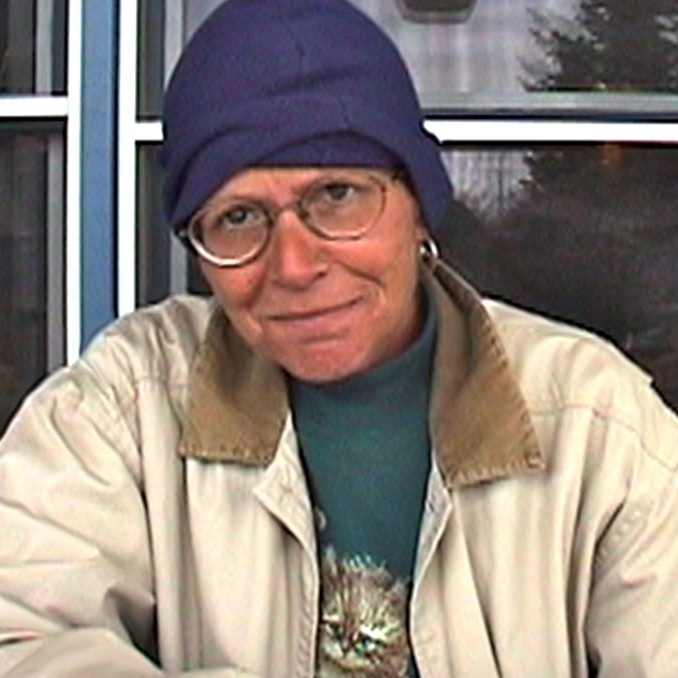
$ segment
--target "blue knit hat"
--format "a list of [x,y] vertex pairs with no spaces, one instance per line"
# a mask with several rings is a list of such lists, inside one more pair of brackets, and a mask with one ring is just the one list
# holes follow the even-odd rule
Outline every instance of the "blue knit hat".
[[230,0],[222,4],[195,33],[180,58],[165,95],[163,118],[164,140],[161,158],[165,169],[165,208],[170,225],[177,231],[222,184],[243,169],[260,165],[310,165],[405,166],[428,225],[433,230],[440,224],[452,198],[452,189],[435,140],[422,128],[422,114],[411,80],[400,54],[379,27],[345,0]]

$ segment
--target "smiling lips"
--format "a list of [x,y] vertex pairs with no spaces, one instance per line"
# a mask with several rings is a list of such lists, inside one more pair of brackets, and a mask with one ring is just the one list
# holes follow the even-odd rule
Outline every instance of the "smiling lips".
[[360,302],[360,298],[356,298],[343,303],[324,307],[275,313],[268,315],[268,320],[280,324],[293,333],[297,332],[315,334],[329,334],[339,329],[348,318],[356,309]]
[[355,305],[359,299],[352,299],[350,301],[325,307],[315,308],[304,310],[292,311],[270,314],[268,318],[278,321],[288,321],[312,319],[316,317],[326,316],[346,310]]

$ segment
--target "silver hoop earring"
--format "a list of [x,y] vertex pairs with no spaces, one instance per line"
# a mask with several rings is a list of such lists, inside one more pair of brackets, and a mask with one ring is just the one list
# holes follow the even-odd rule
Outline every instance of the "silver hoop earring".
[[429,237],[419,242],[419,254],[423,263],[429,266],[434,267],[439,257],[439,249],[435,241],[430,237]]

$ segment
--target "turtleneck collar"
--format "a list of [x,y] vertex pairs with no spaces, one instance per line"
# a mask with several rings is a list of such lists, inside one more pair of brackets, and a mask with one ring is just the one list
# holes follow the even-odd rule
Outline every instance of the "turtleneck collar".
[[389,417],[393,417],[394,409],[407,408],[417,394],[428,394],[432,362],[435,346],[437,319],[435,305],[429,300],[426,288],[422,286],[423,310],[423,322],[421,331],[416,340],[397,356],[364,372],[331,382],[321,383],[311,383],[287,376],[293,410],[312,404],[314,409],[342,407],[343,420],[347,425],[350,421],[361,422],[369,409],[371,417],[378,413],[380,403],[387,408]]

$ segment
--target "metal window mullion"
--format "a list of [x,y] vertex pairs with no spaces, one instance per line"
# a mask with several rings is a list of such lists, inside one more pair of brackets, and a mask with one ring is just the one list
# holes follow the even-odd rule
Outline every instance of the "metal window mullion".
[[47,322],[47,344],[46,362],[47,370],[51,371],[63,364],[65,355],[65,339],[63,330],[64,312],[64,259],[65,255],[64,238],[63,198],[64,194],[64,141],[60,136],[50,137],[47,154],[47,213],[46,217],[47,237],[47,288],[46,292]]
[[[168,8],[165,14],[164,39],[164,62],[165,66],[164,81],[167,82],[184,45],[185,28],[185,19],[184,2],[179,2]],[[188,287],[188,262],[186,251],[177,238],[172,237],[170,241],[169,256],[169,283],[170,293],[177,293],[186,291]],[[156,129],[148,130],[154,133],[157,141],[162,141],[162,130],[159,123]]]
[[74,362],[80,353],[81,335],[81,216],[80,211],[81,181],[81,149],[80,128],[82,107],[81,94],[82,70],[82,0],[70,0],[68,22],[68,72],[67,76],[68,106],[67,128],[66,173],[66,286],[65,294],[66,302],[66,358],[68,363]]
[[116,145],[118,41],[118,3],[83,0],[82,62],[81,175],[81,235],[82,303],[81,342],[85,345],[116,318],[116,209],[117,205],[116,186],[117,181],[116,170],[117,149]]
[[179,2],[169,3],[166,7],[164,29],[164,51],[163,55],[164,71],[164,81],[163,85],[166,85],[184,46],[185,38],[185,15],[184,2]]
[[36,52],[35,75],[35,91],[47,93],[53,90],[52,28],[54,16],[54,0],[40,0],[36,6]]
[[138,9],[138,0],[125,0],[120,2],[119,33],[118,144],[117,228],[118,258],[117,265],[118,277],[117,300],[117,314],[121,315],[133,311],[136,305],[136,249],[136,183],[137,179],[135,130],[137,107]]

